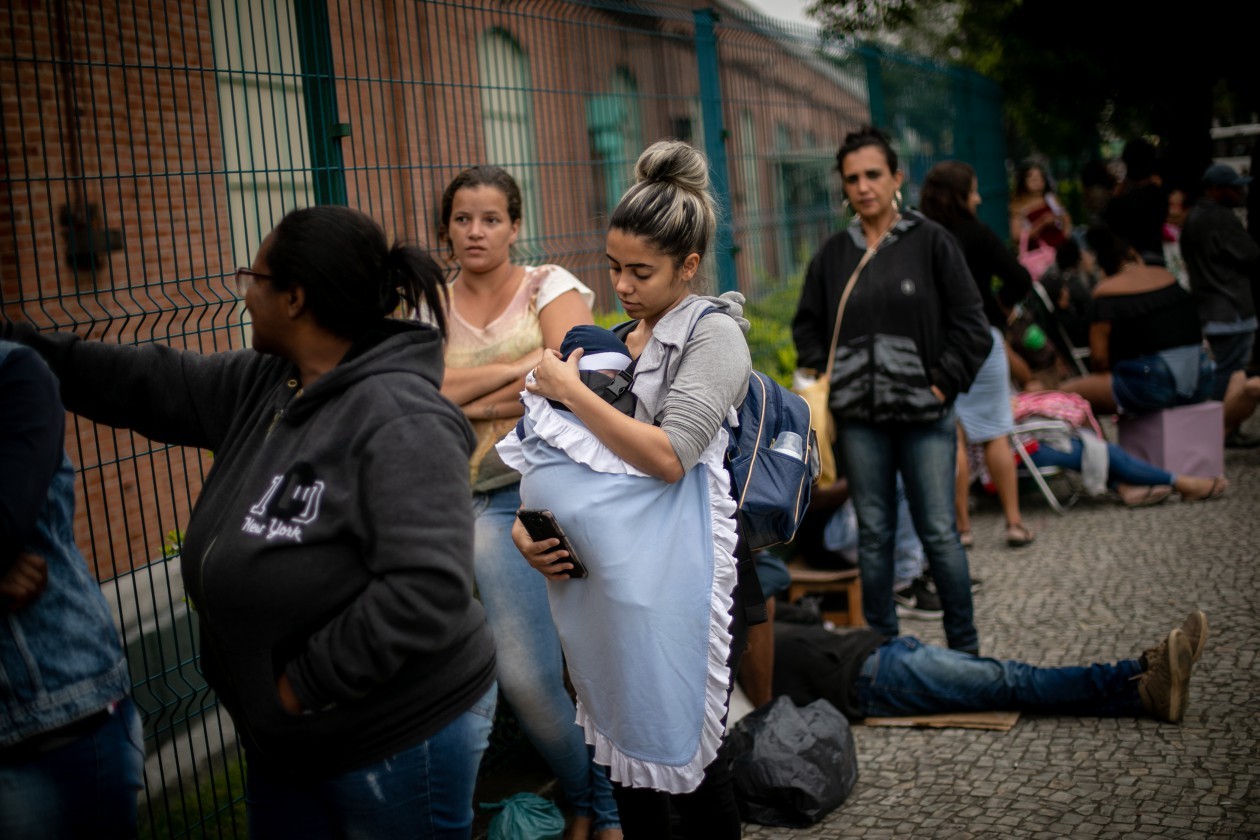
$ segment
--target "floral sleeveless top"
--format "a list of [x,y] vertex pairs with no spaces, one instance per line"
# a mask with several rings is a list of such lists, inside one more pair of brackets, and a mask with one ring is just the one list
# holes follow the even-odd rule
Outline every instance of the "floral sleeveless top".
[[[448,335],[445,356],[446,365],[451,368],[462,368],[513,361],[544,346],[539,312],[562,294],[572,290],[577,290],[589,307],[594,303],[594,293],[567,270],[556,265],[526,266],[519,289],[505,310],[484,328],[474,327],[462,318],[452,296],[448,322]],[[471,421],[477,442],[470,460],[470,482],[474,491],[483,492],[507,486],[520,480],[519,474],[503,464],[494,448],[495,444],[514,428],[518,417]]]

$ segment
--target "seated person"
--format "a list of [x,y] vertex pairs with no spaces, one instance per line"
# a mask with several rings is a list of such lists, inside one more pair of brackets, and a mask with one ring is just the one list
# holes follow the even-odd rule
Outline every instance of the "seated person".
[[1091,364],[1098,373],[1063,382],[1061,390],[1084,396],[1098,413],[1143,413],[1206,401],[1212,392],[1215,368],[1205,347],[1193,300],[1163,266],[1147,265],[1131,246],[1105,227],[1094,227],[1086,234],[1088,243],[1106,277],[1093,291],[1092,321],[1089,332]]
[[1108,717],[1149,715],[1166,722],[1179,723],[1185,713],[1191,669],[1201,656],[1208,634],[1206,615],[1196,609],[1160,643],[1137,657],[1108,664],[1045,668],[1018,661],[980,657],[924,643],[907,635],[890,640],[867,628],[829,631],[818,625],[792,625],[781,622],[775,625],[774,694],[788,694],[796,705],[804,705],[823,697],[849,718],[1015,710],[1039,714]]
[[842,475],[829,486],[814,486],[805,514],[792,541],[787,546],[792,556],[801,558],[810,568],[833,571],[857,569],[855,552],[846,557],[828,549],[824,539],[825,530],[833,515],[849,498],[848,480]]
[[1086,348],[1089,343],[1089,329],[1088,312],[1093,291],[1098,282],[1092,254],[1081,249],[1075,239],[1069,238],[1057,249],[1055,263],[1041,276],[1040,281],[1055,309],[1052,315],[1071,343],[1072,347]]
[[1050,391],[1015,394],[1012,399],[1012,412],[1018,424],[1044,420],[1059,421],[1034,431],[1019,434],[1035,465],[1072,470],[1081,474],[1086,492],[1098,496],[1107,488],[1114,489],[1127,506],[1145,506],[1163,502],[1175,489],[1187,502],[1220,497],[1228,486],[1226,478],[1175,475],[1130,454],[1117,445],[1106,441],[1085,400],[1077,395]]
[[[902,480],[898,473],[896,486],[897,500],[897,518],[894,539],[894,600],[898,618],[937,619],[944,617],[939,598],[927,570],[925,554],[912,520]],[[851,569],[857,565],[858,527],[855,509],[851,500],[846,500],[829,518],[823,530],[822,545],[830,553],[852,563]]]

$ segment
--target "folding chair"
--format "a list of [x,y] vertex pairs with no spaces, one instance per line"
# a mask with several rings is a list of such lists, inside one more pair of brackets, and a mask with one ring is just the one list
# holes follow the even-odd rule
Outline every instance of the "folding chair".
[[1032,284],[1032,292],[1027,299],[1030,304],[1034,319],[1043,329],[1060,353],[1075,369],[1079,375],[1087,375],[1089,371],[1086,362],[1090,355],[1089,347],[1080,348],[1074,345],[1062,323],[1056,315],[1056,308],[1051,301],[1047,292],[1040,282],[1035,280]]
[[[1034,435],[1038,432],[1056,431],[1070,435],[1073,431],[1071,425],[1061,420],[1044,419],[1015,424],[1011,437],[1017,460],[1017,476],[1031,478],[1054,511],[1061,515],[1078,500],[1080,493],[1062,468],[1057,467],[1039,467],[1033,461],[1020,435]],[[1052,479],[1062,475],[1072,489],[1065,502],[1060,500],[1058,496],[1050,486],[1047,479]]]

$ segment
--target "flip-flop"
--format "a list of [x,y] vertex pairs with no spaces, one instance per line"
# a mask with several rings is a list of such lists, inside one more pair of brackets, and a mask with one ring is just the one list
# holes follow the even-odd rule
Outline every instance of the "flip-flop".
[[1024,525],[1021,523],[1009,526],[1006,528],[1006,540],[1008,547],[1022,547],[1031,544],[1034,540],[1034,534]]
[[1223,495],[1229,484],[1228,480],[1223,476],[1217,476],[1212,478],[1212,484],[1208,492],[1203,495],[1190,498],[1186,498],[1186,501],[1203,501],[1217,498]]
[[1168,485],[1152,485],[1137,489],[1145,492],[1138,492],[1121,495],[1122,502],[1129,507],[1142,507],[1155,505],[1163,502],[1171,495],[1173,488]]

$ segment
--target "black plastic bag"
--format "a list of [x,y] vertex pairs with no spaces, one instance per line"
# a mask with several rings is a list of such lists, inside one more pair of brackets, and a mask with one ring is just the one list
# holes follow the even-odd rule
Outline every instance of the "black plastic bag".
[[832,704],[822,698],[804,707],[797,707],[788,696],[782,696],[739,721],[729,734],[722,752],[732,762],[731,771],[741,816],[745,821],[769,826],[804,827],[815,823],[846,800],[855,785],[858,774],[855,745],[848,721]]

